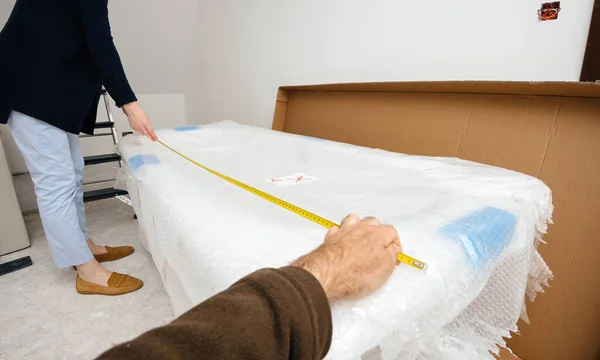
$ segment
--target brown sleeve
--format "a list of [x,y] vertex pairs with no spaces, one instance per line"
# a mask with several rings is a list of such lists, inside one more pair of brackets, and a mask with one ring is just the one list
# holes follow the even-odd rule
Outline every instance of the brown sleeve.
[[322,359],[327,353],[331,344],[332,332],[332,323],[330,307],[325,293],[319,282],[309,272],[297,267],[285,267],[280,269],[263,269],[245,277],[226,290],[198,305],[168,325],[154,329],[131,341],[109,350],[97,359],[103,360],[116,359],[302,359]]

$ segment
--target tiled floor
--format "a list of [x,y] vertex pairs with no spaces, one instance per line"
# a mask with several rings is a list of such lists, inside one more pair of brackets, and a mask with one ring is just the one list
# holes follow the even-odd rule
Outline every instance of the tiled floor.
[[31,248],[0,258],[0,263],[28,255],[32,258],[34,266],[0,277],[0,359],[90,359],[98,355],[112,345],[134,337],[149,329],[166,323],[173,319],[173,309],[150,255],[137,240],[137,223],[132,217],[132,209],[118,200],[112,199],[87,204],[88,223],[92,236],[98,245],[133,245],[137,251],[130,257],[105,265],[110,270],[126,273],[140,278],[146,283],[140,291],[119,297],[87,296],[79,295],[74,288],[76,272],[70,269],[57,270],[54,266],[38,214],[33,214],[26,217],[27,226],[32,244]]

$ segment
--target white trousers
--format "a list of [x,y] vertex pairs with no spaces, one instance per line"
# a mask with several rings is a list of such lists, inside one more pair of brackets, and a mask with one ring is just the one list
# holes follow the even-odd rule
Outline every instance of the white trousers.
[[78,135],[68,133],[44,122],[18,112],[14,111],[10,115],[9,126],[14,139],[24,157],[35,187],[39,212],[54,260],[58,268],[65,268],[70,266],[83,264],[92,260],[93,256],[86,242],[90,237],[87,229],[82,187],[84,162],[80,147]]

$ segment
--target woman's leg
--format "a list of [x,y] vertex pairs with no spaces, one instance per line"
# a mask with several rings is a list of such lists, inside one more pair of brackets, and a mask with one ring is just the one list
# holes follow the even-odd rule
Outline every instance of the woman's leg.
[[[79,136],[72,134],[67,134],[75,179],[75,190],[73,200],[77,215],[79,228],[90,250],[94,255],[103,256],[104,261],[116,260],[133,253],[133,248],[129,246],[124,246],[111,249],[110,255],[107,247],[95,245],[90,238],[86,221],[85,208],[83,200],[83,191],[84,161],[81,151],[80,145]],[[96,285],[113,287],[113,291],[102,289],[92,289],[91,293],[113,294],[122,294],[137,290],[142,286],[143,281],[122,274],[112,273],[107,270],[94,258],[89,262],[77,266],[79,278]],[[84,293],[90,293],[89,285],[82,285],[78,278],[76,287],[79,292]],[[120,289],[114,290],[115,286]]]
[[35,186],[39,212],[46,235],[56,264],[58,268],[65,268],[70,266],[83,264],[91,261],[93,257],[80,226],[74,199],[76,195],[76,180],[67,133],[55,127],[26,115],[12,111],[9,123],[10,129],[16,143],[23,155]]
[[73,200],[75,205],[80,229],[86,241],[90,239],[90,236],[87,227],[84,203],[83,202],[83,186],[84,160],[80,148],[79,137],[74,134],[67,133],[67,138],[69,145],[70,155],[73,165],[75,177],[75,184],[76,186]]
[[13,137],[23,155],[35,186],[39,212],[47,239],[57,267],[62,268],[77,266],[80,275],[83,279],[98,285],[106,286],[111,273],[105,269],[96,261],[86,241],[88,236],[86,228],[82,229],[78,213],[77,198],[83,194],[78,194],[78,178],[71,154],[69,134],[62,130],[29,116],[13,111],[9,123]]
[[88,245],[88,246],[94,255],[103,254],[107,253],[106,247],[95,245],[91,239],[87,226],[84,202],[83,201],[83,184],[84,168],[85,166],[83,156],[81,150],[79,136],[67,133],[67,136],[69,144],[72,162],[74,167],[76,186],[74,201],[77,211],[79,226]]

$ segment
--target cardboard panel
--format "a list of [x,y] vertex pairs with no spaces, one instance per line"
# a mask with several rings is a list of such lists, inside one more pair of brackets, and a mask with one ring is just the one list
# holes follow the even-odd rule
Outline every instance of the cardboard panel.
[[474,100],[473,96],[448,94],[415,94],[415,109],[410,129],[405,142],[404,151],[408,153],[429,156],[455,156],[460,142],[473,110]]
[[538,174],[552,131],[559,109],[560,99],[551,97],[526,97],[487,95],[476,95],[471,117],[458,149],[457,156],[461,158],[515,170],[534,176]]
[[553,191],[553,201],[555,206],[554,219],[555,225],[551,226],[548,244],[541,247],[540,251],[554,273],[555,277],[548,292],[540,296],[529,308],[531,326],[520,324],[521,336],[516,336],[508,342],[512,349],[525,360],[551,360],[572,359],[591,360],[600,358],[600,268],[599,264],[600,246],[600,100],[571,99],[562,103],[554,133],[539,176]]
[[556,275],[549,290],[539,296],[534,304],[527,307],[532,325],[520,324],[521,333],[509,341],[510,348],[524,360],[600,359],[600,268],[597,264],[600,251],[600,88],[598,84],[557,83],[425,82],[409,83],[341,84],[286,88],[287,97],[279,100],[287,104],[283,122],[281,114],[278,127],[288,132],[411,154],[426,155],[454,156],[511,169],[540,177],[553,191],[555,210],[554,217],[555,225],[550,226],[548,245],[541,246],[540,251]]
[[272,126],[272,130],[283,131],[286,116],[288,101],[288,96],[287,91],[280,89],[278,92],[273,122]]
[[415,102],[415,96],[411,95],[391,93],[349,93],[327,92],[291,92],[289,96],[289,100],[284,127],[284,131],[298,134],[323,138],[370,147],[377,147],[400,152],[404,150],[406,138],[409,131],[413,117]]
[[287,108],[284,131],[303,135],[319,137],[337,141],[401,152],[435,156],[454,156],[470,115],[473,105],[473,98],[469,95],[437,94],[366,93],[324,92],[291,92]]

